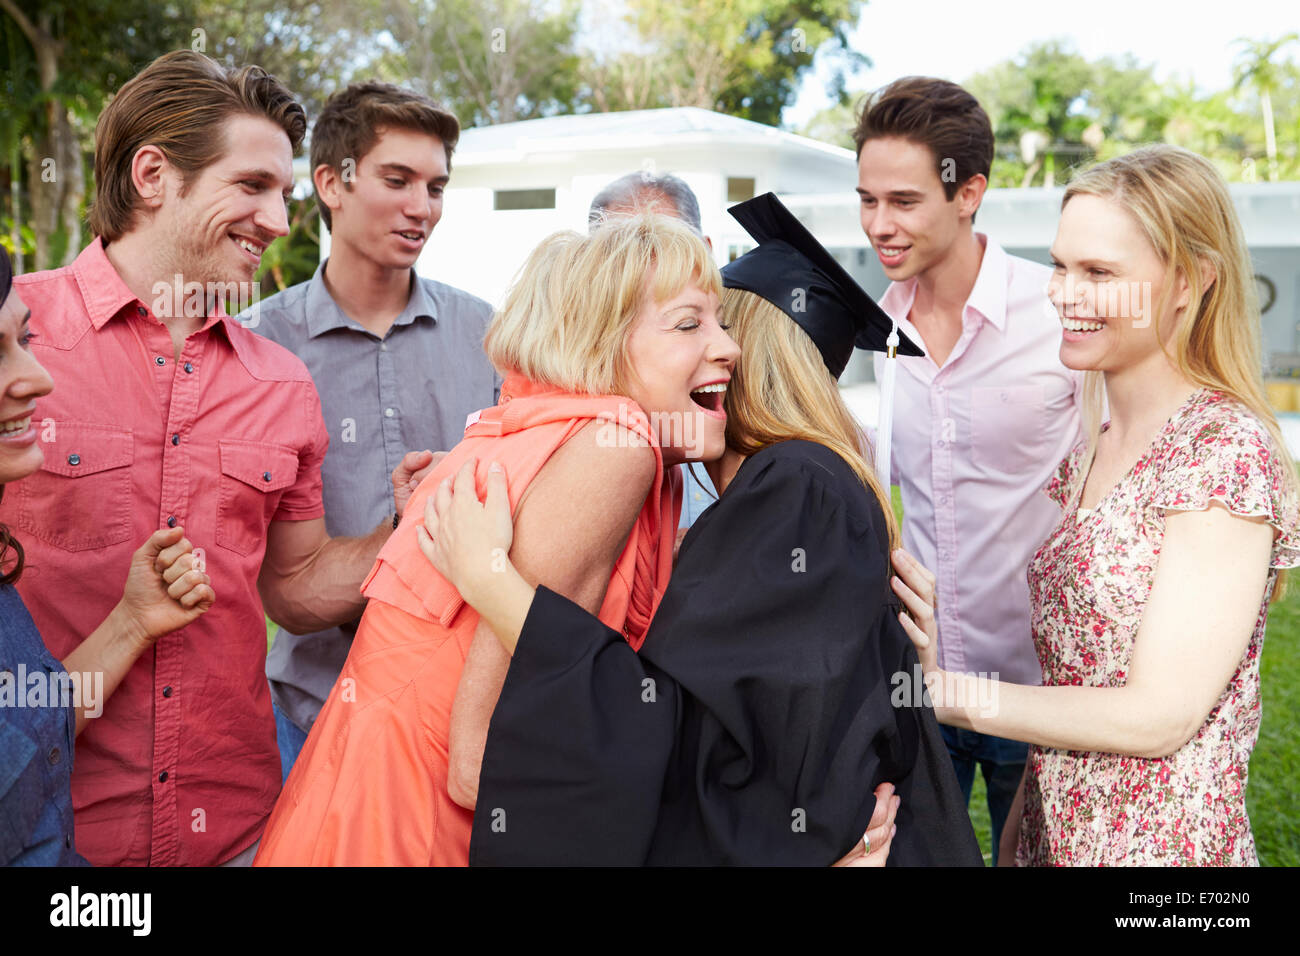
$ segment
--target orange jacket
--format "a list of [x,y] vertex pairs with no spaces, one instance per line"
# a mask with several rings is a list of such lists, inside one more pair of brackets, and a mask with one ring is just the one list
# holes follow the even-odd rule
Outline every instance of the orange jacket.
[[[624,397],[575,395],[535,384],[511,374],[503,385],[499,403],[467,427],[464,438],[412,495],[401,524],[385,545],[361,590],[370,599],[345,665],[298,758],[263,835],[255,865],[467,865],[472,813],[452,802],[446,789],[451,706],[479,617],[419,551],[416,535],[427,496],[470,457],[478,457],[477,486],[483,495],[488,464],[496,460],[506,468],[512,510],[552,453],[593,419],[618,422],[646,438],[657,459],[656,480],[613,571],[599,616],[609,626],[623,631],[638,649],[668,581],[682,489],[675,468],[665,474],[659,449],[637,405]],[[574,502],[576,513],[599,502]]]

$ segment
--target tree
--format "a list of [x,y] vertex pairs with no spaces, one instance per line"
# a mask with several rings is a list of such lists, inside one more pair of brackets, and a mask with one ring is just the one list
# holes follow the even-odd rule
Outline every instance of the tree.
[[[120,0],[113,4],[84,3],[77,0],[0,0],[0,22],[6,35],[0,45],[0,75],[6,75],[13,109],[7,127],[8,164],[12,164],[15,144],[26,154],[26,184],[34,237],[35,269],[71,260],[80,249],[80,223],[86,188],[85,157],[93,124],[110,91],[135,72],[136,65],[179,43],[184,23],[193,19],[189,7],[179,0],[160,8],[145,0]],[[22,218],[16,203],[12,216],[18,229]],[[23,170],[11,165],[10,177],[21,178]]]
[[692,5],[673,0],[626,0],[626,19],[631,37],[620,48],[591,51],[584,66],[590,103],[598,110],[632,109],[692,105],[778,126],[782,109],[793,99],[800,78],[812,64],[815,51],[837,64],[830,83],[835,97],[844,100],[846,77],[871,61],[848,46],[847,28],[857,21],[863,0],[733,0],[727,3]]
[[379,0],[349,0],[348,5],[314,0],[195,0],[197,7],[189,46],[235,69],[252,63],[262,67],[292,91],[312,119],[317,116],[329,95],[368,68],[382,52],[375,36],[378,28]]
[[816,140],[854,150],[853,132],[856,126],[860,107],[848,102],[840,102],[827,107],[815,114],[798,130],[799,134]]
[[1085,96],[1094,78],[1094,68],[1064,41],[1054,40],[1032,45],[1015,58],[971,78],[966,85],[988,110],[1004,157],[1009,157],[1014,168],[1019,154],[1024,172],[1017,186],[1031,186],[1041,171],[1044,186],[1054,186],[1058,167],[1067,168],[1090,153],[1082,134],[1092,123],[1085,111]]
[[502,123],[572,111],[577,93],[579,59],[574,45],[581,8],[579,0],[408,0],[386,0],[382,10],[382,25],[391,39],[379,68],[390,79],[419,88],[455,113],[464,127]]
[[1268,165],[1268,173],[1270,181],[1276,181],[1278,177],[1277,151],[1272,97],[1281,83],[1281,68],[1273,60],[1280,50],[1293,43],[1300,42],[1300,33],[1290,32],[1271,41],[1240,38],[1235,43],[1241,50],[1234,66],[1233,77],[1234,90],[1240,90],[1249,85],[1257,92],[1264,121],[1265,149]]

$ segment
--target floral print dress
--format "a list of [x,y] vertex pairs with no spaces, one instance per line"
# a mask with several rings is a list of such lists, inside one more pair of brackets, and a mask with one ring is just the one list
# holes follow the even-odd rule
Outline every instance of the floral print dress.
[[[1201,388],[1178,409],[1133,468],[1089,511],[1080,512],[1082,442],[1067,456],[1045,490],[1064,509],[1061,521],[1033,558],[1028,569],[1033,634],[1045,685],[1124,686],[1134,644],[1159,559],[1167,511],[1203,511],[1213,499],[1242,516],[1265,516],[1275,529],[1266,594],[1271,594],[1278,568],[1300,566],[1300,506],[1282,476],[1290,461],[1255,414],[1222,393]],[[1245,800],[1249,758],[1258,736],[1261,714],[1259,660],[1268,612],[1265,598],[1243,659],[1201,728],[1180,750],[1160,759],[1030,746],[1023,811],[1016,865],[1258,865]]]

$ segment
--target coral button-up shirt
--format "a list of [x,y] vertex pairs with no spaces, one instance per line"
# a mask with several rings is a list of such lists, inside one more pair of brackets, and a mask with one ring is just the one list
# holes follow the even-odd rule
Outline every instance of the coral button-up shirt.
[[50,651],[62,659],[105,618],[120,598],[132,554],[153,531],[179,522],[203,559],[218,600],[196,623],[163,637],[134,666],[78,740],[72,783],[77,848],[96,865],[215,865],[236,856],[259,838],[280,789],[280,769],[265,665],[267,629],[256,584],[271,520],[306,520],[323,515],[320,468],[328,442],[313,381],[301,360],[218,311],[186,339],[178,361],[167,329],[152,311],[167,312],[168,293],[143,304],[127,289],[96,238],[69,267],[17,277],[15,287],[31,311],[32,351],[54,378],[55,390],[38,401],[34,418],[45,460],[40,471],[5,488],[0,516],[26,547],[27,567],[17,587]]
[[[1050,268],[1009,254],[980,233],[985,246],[979,274],[962,313],[962,334],[941,368],[928,356],[898,358],[892,448],[892,480],[899,485],[904,513],[903,546],[935,573],[941,666],[952,671],[997,674],[1003,681],[1039,685],[1041,671],[1031,636],[1027,563],[1061,517],[1059,508],[1041,491],[1078,438],[1082,376],[1060,363],[1061,324],[1047,297]],[[879,304],[918,345],[924,341],[908,318],[915,297],[916,279],[890,285]],[[876,374],[880,378],[884,359],[876,354]]]

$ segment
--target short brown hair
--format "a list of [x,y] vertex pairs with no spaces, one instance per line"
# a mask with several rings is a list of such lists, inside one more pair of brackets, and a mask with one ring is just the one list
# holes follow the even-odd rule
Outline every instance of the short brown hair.
[[[453,151],[458,142],[460,127],[456,117],[425,96],[389,83],[369,81],[353,84],[331,96],[313,127],[310,154],[312,172],[326,164],[341,174],[343,161],[349,158],[356,164],[374,147],[382,131],[389,128],[407,129],[435,136],[443,143],[449,171]],[[317,190],[317,201],[321,217],[327,228],[331,227],[331,212],[321,200]]]
[[[960,186],[977,174],[989,178],[994,150],[994,137],[990,119],[975,97],[957,84],[929,77],[904,77],[878,90],[869,97],[863,108],[853,135],[859,158],[866,140],[896,136],[926,146],[932,151],[936,170],[948,200],[952,200]],[[945,161],[952,161],[946,170]]]
[[107,241],[117,240],[132,227],[139,196],[132,184],[131,164],[139,148],[154,144],[181,173],[187,187],[202,170],[221,157],[225,138],[213,135],[214,125],[233,115],[246,114],[268,118],[285,131],[295,154],[306,136],[306,114],[286,87],[260,67],[250,65],[237,70],[225,68],[203,54],[183,49],[160,56],[123,85],[101,115],[96,126],[94,175],[96,195],[88,217],[90,229]]

